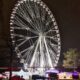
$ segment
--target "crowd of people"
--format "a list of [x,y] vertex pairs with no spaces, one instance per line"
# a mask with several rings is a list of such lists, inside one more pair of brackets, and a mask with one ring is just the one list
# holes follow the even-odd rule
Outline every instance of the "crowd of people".
[[10,80],[26,80],[21,76],[22,77],[18,76],[14,76],[10,78],[12,79]]

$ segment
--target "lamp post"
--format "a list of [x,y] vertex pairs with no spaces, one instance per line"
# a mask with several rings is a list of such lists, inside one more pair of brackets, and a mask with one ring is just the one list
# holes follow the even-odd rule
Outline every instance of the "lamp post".
[[8,41],[8,46],[10,49],[10,71],[9,80],[11,80],[12,72],[12,67],[13,59],[14,47],[10,38]]

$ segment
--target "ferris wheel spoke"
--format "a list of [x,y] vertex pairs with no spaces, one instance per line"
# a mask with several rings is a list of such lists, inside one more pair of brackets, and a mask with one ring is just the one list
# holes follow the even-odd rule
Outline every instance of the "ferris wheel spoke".
[[37,19],[39,19],[35,21],[38,21],[36,22],[40,24],[38,26],[40,30],[45,31],[45,28],[44,28],[46,21],[46,17],[47,15],[44,9],[43,10],[41,6],[41,9],[38,5],[37,9],[36,11],[35,9],[36,13],[38,9],[39,12],[41,11],[41,13],[39,13],[38,12]]
[[37,55],[37,51],[39,44],[40,37],[39,36],[37,43],[34,51],[33,56],[30,63],[30,67],[32,67],[34,62]]
[[18,19],[19,19],[23,22],[27,24],[28,22],[31,26],[31,22],[32,22],[30,18],[25,16],[23,13],[24,17],[16,13],[16,17],[18,17]]
[[[41,10],[42,14],[41,12],[41,18],[40,18],[42,26],[41,24],[42,28],[42,30],[45,31],[48,29],[46,25],[47,22],[47,18],[46,17],[48,16],[46,12],[43,10]],[[46,26],[46,29],[45,27]]]
[[[25,5],[20,6],[19,9],[21,12],[19,12],[20,15],[23,19],[25,19],[26,21],[29,22],[29,23],[32,22],[32,19],[30,18],[30,15],[28,14],[28,11],[26,9]],[[22,12],[22,13],[21,13]]]
[[[35,31],[35,30],[28,28],[28,27],[26,28],[26,27],[19,27],[19,26],[18,27],[14,27],[14,30],[26,30],[29,31],[35,34],[38,35],[38,32]],[[17,26],[17,25],[16,25]]]
[[[26,57],[26,59],[25,59],[30,65],[30,61],[31,61],[34,49],[34,47],[31,49],[27,52],[26,52],[24,57]],[[37,56],[36,57],[37,59]]]
[[40,36],[40,44],[39,42],[40,48],[40,67],[44,67],[44,58],[43,47],[44,43],[43,42],[43,38],[44,37]]
[[47,15],[45,21],[46,19],[46,24],[44,25],[46,25],[51,22],[52,22],[50,17],[48,16]]
[[34,7],[33,10],[36,16],[35,15],[34,21],[36,24],[36,26],[39,32],[41,29],[41,21],[40,12],[39,14],[40,10],[37,4],[34,4],[35,9]]
[[41,15],[40,17],[40,10],[37,3],[36,2],[35,6],[34,10],[35,8],[36,17],[40,19]]
[[23,21],[16,16],[15,18],[14,25],[18,26],[19,27],[25,27],[26,26]]
[[47,21],[45,25],[47,29],[51,29],[53,27],[53,23],[50,19],[48,22]]
[[21,53],[20,53],[21,55],[24,51],[25,52],[23,56],[22,57],[22,58],[26,58],[27,61],[31,58],[32,52],[34,49],[34,45],[30,45],[32,46],[30,47],[27,49],[26,49]]
[[52,68],[53,67],[52,62],[50,57],[49,50],[45,39],[44,37],[44,42],[47,53],[47,56],[49,60],[49,66]]
[[55,59],[56,59],[56,55],[55,54],[51,48],[49,48],[49,50],[52,62],[54,63]]
[[14,36],[18,37],[29,40],[29,39],[38,37],[39,36],[34,36],[30,37],[26,35],[27,36],[20,34],[16,34],[15,32]]
[[21,34],[16,34],[15,32],[14,36],[22,38],[23,38],[27,37]]
[[56,54],[59,44],[58,46],[58,41],[57,44],[55,44],[51,42],[47,39],[48,44],[51,48],[54,52],[55,51]]
[[37,26],[30,20],[29,19],[28,17],[27,20],[25,16],[25,18],[23,18],[18,14],[15,16],[18,18],[18,22],[21,21],[20,25],[22,23],[24,23],[26,25],[31,26],[29,27],[35,30],[39,30],[35,27]]
[[[46,38],[51,40],[55,43],[58,43],[58,41],[57,37],[51,36],[53,37],[47,36],[46,37]],[[49,40],[48,39],[48,41],[49,41]],[[51,41],[50,40],[50,42],[51,42]]]
[[56,48],[57,51],[58,45],[54,44],[53,45],[51,41],[50,45],[54,48]]
[[34,48],[36,43],[37,43],[38,40],[36,40],[31,46],[25,49],[18,54],[21,54],[29,50],[32,51],[30,50]]
[[33,37],[26,37],[26,39],[16,46],[19,47],[32,38],[35,38]]
[[25,52],[24,55],[22,55],[23,60],[25,57],[28,62],[29,56],[32,56],[30,54],[32,53],[30,51],[33,49],[31,48]]
[[25,39],[19,39],[15,41],[21,41]]
[[56,56],[58,52],[57,50],[57,47],[54,47],[50,44],[48,44],[55,54]]
[[[31,24],[32,22],[32,25],[37,29],[35,30],[39,31],[37,27],[37,24],[36,26],[37,22],[37,21],[36,17],[38,13],[39,12],[35,12],[34,7],[33,10],[29,2],[27,2],[27,6],[26,4],[29,14],[33,16],[30,16],[34,18],[33,19],[32,21],[34,21],[29,23]],[[36,20],[36,24],[33,22],[35,22]],[[35,8],[35,5],[34,6]]]
[[42,22],[41,20],[40,9],[39,7],[36,2],[35,7],[34,9],[36,10],[34,10],[36,14],[36,21],[39,31],[42,31]]
[[46,14],[45,9],[42,9],[41,7],[41,19],[43,23],[45,22],[46,18]]
[[[31,22],[33,26],[34,25],[38,31],[37,24],[36,26],[37,22],[37,19],[35,18],[36,16],[34,15],[36,15],[33,10],[31,6],[28,4],[28,6],[27,6],[29,10],[27,11],[25,7],[25,9],[29,15],[28,15],[31,19],[30,24]],[[35,23],[36,20],[36,25]]]
[[27,39],[21,42],[21,43],[16,46],[19,47],[25,43],[25,42],[29,40]]
[[[59,62],[56,60],[60,57],[56,58],[57,55],[53,54],[55,52],[51,53],[51,58],[53,63]],[[55,64],[52,65],[55,66]]]
[[[29,15],[26,17],[26,16],[23,16],[24,14],[22,14],[20,13],[20,14],[19,13],[16,13],[16,14],[19,18],[22,19],[23,21],[26,22],[26,24],[31,25],[32,28],[37,30],[37,28],[35,26],[37,26],[33,22],[33,20],[31,20],[31,18],[29,17]],[[26,14],[25,14],[26,15]]]
[[[55,63],[56,59],[57,54],[58,56],[57,50],[54,49],[58,49],[56,47],[52,47],[50,43],[46,44],[48,45],[50,55],[52,63]],[[54,66],[54,65],[53,64],[53,66]]]
[[[16,29],[22,28],[21,29],[27,28],[28,24],[27,26],[23,21],[19,20],[15,20],[14,22],[15,22],[13,25],[15,30]],[[16,27],[17,27],[18,28],[16,28]]]
[[34,46],[34,44],[29,47],[18,53],[19,54],[21,54],[33,48]]
[[51,22],[53,26],[53,22],[50,20],[48,23],[47,21],[45,25],[48,26],[50,26]]
[[[32,18],[34,19],[36,17],[32,7],[34,7],[30,5],[29,2],[26,2],[27,5],[24,6],[28,9],[27,10]],[[34,3],[33,2],[33,4],[34,4]]]
[[49,44],[53,47],[58,47],[58,44],[57,46],[58,42],[57,43],[57,44],[52,43],[52,42],[47,39],[46,39],[48,43]]
[[47,34],[50,32],[56,32],[58,30],[52,29],[51,29],[46,32],[44,33]]
[[[35,29],[33,29],[29,28],[29,25],[25,24],[22,20],[17,17],[16,16],[17,21],[16,19],[15,22],[14,26],[17,26],[18,28],[16,29],[19,29],[20,26],[20,29],[24,29],[29,30],[33,32],[38,34],[37,30],[36,32]],[[15,29],[16,27],[13,28]]]
[[[26,13],[30,16],[28,17],[31,17],[32,21],[35,17],[35,15],[33,11],[31,10],[33,10],[31,6],[28,4],[29,5],[24,5]],[[24,4],[26,4],[25,2]]]
[[[27,7],[30,18],[31,16],[32,21],[30,23],[33,27],[34,25],[34,29],[35,27],[37,31],[39,31],[36,24],[37,24],[37,20],[36,17],[35,19],[36,15],[34,11],[34,7],[33,10],[29,3],[27,3],[26,7]],[[36,22],[35,23],[35,21],[36,21]]]

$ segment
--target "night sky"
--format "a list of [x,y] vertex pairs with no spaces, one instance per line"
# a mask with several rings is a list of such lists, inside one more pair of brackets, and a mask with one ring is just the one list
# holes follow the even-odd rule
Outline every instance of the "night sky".
[[[53,13],[58,24],[60,32],[61,38],[61,53],[62,55],[64,51],[65,53],[68,49],[72,48],[76,48],[79,52],[80,50],[80,0],[43,0],[43,3],[44,1]],[[0,19],[2,26],[0,35],[1,35],[0,39],[5,41],[4,45],[5,44],[7,43],[6,41],[9,37],[9,27],[10,29],[9,24],[9,20],[11,12],[12,9],[16,0],[0,0],[4,2],[4,7],[2,9],[3,13],[1,14],[3,15],[2,19]],[[61,61],[62,59],[63,55],[62,57],[61,55]]]

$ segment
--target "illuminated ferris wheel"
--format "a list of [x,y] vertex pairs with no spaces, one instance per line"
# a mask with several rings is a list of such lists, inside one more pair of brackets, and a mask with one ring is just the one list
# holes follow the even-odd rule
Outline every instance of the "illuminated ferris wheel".
[[22,63],[27,64],[27,67],[34,68],[34,69],[37,68],[45,68],[43,69],[49,68],[47,69],[53,68],[58,65],[57,64],[60,56],[61,45],[60,36],[60,35],[59,31],[58,26],[54,17],[52,13],[48,7],[47,7],[45,3],[44,3],[40,0],[20,0],[15,6],[11,15],[10,24],[10,29],[12,41],[13,45],[15,45],[15,50]]

